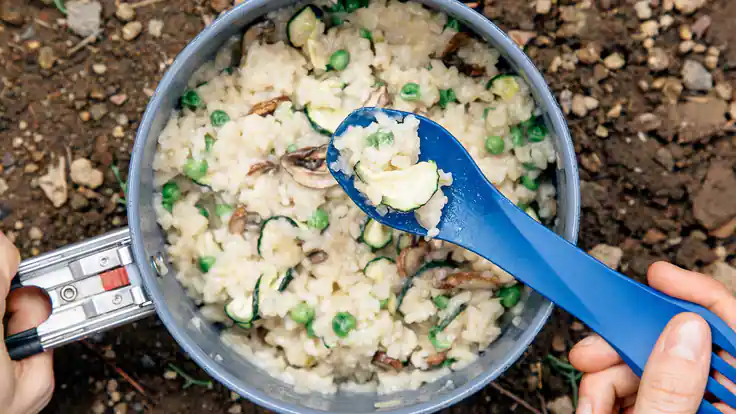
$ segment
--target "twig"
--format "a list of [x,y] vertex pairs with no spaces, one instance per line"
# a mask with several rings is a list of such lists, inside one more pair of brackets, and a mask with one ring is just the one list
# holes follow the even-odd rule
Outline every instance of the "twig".
[[39,128],[39,123],[37,118],[36,113],[33,107],[33,104],[29,104],[28,109],[33,119],[33,126],[34,130]]
[[123,180],[122,181],[121,175],[119,169],[116,164],[112,164],[111,167],[110,167],[117,181],[123,192],[124,196],[123,198],[118,201],[123,205],[125,205],[127,201],[127,182]]
[[495,382],[491,382],[490,385],[492,387],[502,394],[510,398],[514,401],[520,405],[524,407],[530,412],[534,414],[543,414],[540,411],[513,393],[504,388]]
[[53,27],[48,23],[38,18],[35,18],[34,20],[37,24],[46,28],[49,29],[53,30]]
[[143,7],[155,4],[161,2],[166,1],[164,0],[145,0],[135,3],[131,3],[131,7],[135,9],[136,8]]
[[540,403],[542,414],[548,414],[548,411],[546,405],[546,401],[542,394],[538,391],[536,393]]
[[76,45],[67,51],[67,58],[72,56],[81,49],[96,40],[98,36],[102,33],[102,29],[99,29],[89,36],[85,38]]
[[79,341],[84,345],[101,359],[117,373],[127,382],[139,393],[145,398],[152,403],[152,400],[147,394],[142,386],[128,374],[120,368],[113,362],[105,358],[103,354],[95,347],[89,343],[85,340]]
[[187,373],[182,369],[170,362],[168,365],[170,369],[171,369],[183,378],[184,378],[185,382],[183,389],[186,389],[194,385],[211,388],[213,384],[211,380],[199,380],[195,379]]

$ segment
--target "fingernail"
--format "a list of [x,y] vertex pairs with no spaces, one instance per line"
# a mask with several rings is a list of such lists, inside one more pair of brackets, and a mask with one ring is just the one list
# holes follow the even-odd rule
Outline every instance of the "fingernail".
[[707,337],[703,322],[690,319],[670,329],[664,342],[665,351],[674,357],[692,361],[696,361],[702,357],[706,344]]
[[598,341],[598,337],[594,335],[592,335],[586,337],[580,341],[578,342],[577,346],[586,347],[594,344]]
[[576,413],[577,414],[593,414],[592,404],[590,402],[587,398],[588,397],[581,397],[578,402],[578,407]]

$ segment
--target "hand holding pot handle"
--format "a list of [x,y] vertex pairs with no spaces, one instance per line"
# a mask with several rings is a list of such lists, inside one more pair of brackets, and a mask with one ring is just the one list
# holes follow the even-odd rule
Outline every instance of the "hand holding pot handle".
[[[0,405],[3,413],[14,414],[38,413],[49,403],[54,389],[53,365],[51,352],[46,352],[18,361],[12,361],[4,342],[0,342]],[[18,269],[20,258],[18,251],[4,234],[0,232],[0,318],[0,331],[4,336],[26,331],[37,326],[47,318],[51,310],[47,296],[36,288],[15,289],[10,294],[11,282]],[[8,324],[3,323],[6,319]]]

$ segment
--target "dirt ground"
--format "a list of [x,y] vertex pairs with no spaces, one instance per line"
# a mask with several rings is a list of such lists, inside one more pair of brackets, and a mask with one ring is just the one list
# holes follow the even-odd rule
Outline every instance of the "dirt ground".
[[[580,245],[632,277],[644,281],[647,267],[656,260],[668,260],[690,269],[705,270],[735,287],[736,221],[736,139],[733,134],[736,109],[731,93],[736,80],[736,34],[728,25],[736,19],[736,2],[725,0],[535,0],[494,0],[474,5],[521,44],[546,77],[567,115],[581,169],[583,208]],[[86,40],[68,29],[65,17],[50,0],[0,0],[0,229],[13,237],[26,258],[126,225],[125,211],[119,202],[122,190],[114,172],[117,168],[125,179],[135,132],[147,102],[161,76],[183,46],[232,1],[220,0],[137,1],[133,25],[115,16],[118,0],[102,0],[100,35]],[[238,398],[217,383],[207,386],[208,376],[186,357],[155,317],[56,351],[57,392],[46,413],[242,413],[265,412]],[[564,414],[573,390],[567,374],[550,363],[550,355],[563,360],[572,343],[588,332],[567,314],[559,310],[521,360],[490,387],[445,412],[460,413],[547,412]],[[61,180],[65,188],[49,198],[44,192],[49,168],[80,158],[86,158],[103,175]],[[201,381],[186,389],[181,375],[174,376],[170,364]]]

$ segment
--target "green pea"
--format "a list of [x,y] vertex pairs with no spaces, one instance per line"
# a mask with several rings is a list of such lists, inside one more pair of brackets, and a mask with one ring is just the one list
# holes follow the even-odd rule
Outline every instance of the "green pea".
[[460,23],[455,19],[451,17],[450,17],[444,27],[446,30],[446,28],[450,28],[454,30],[459,32],[460,30]]
[[337,336],[343,338],[347,336],[357,325],[357,320],[353,315],[348,312],[339,312],[334,316],[332,323],[333,330]]
[[204,216],[205,218],[209,218],[209,213],[207,209],[203,207],[198,207],[198,208],[200,215]]
[[182,194],[181,190],[176,182],[170,181],[165,184],[162,189],[162,199],[166,201],[170,201],[172,203],[179,200]]
[[350,55],[348,51],[344,49],[340,49],[333,53],[330,58],[329,63],[330,67],[335,70],[340,71],[344,70],[348,65],[350,61]]
[[201,108],[205,106],[203,101],[195,90],[190,89],[185,91],[181,98],[181,103],[182,107],[187,108],[193,111],[197,109]]
[[233,207],[227,204],[217,204],[215,208],[215,214],[219,217],[220,217],[232,214],[233,208]]
[[540,142],[544,140],[547,134],[547,128],[543,125],[535,125],[530,127],[527,131],[528,137],[529,142]]
[[202,180],[200,179],[204,178],[208,170],[208,164],[206,160],[197,160],[192,157],[188,158],[183,170],[185,175],[189,178],[195,181]]
[[411,82],[405,84],[402,88],[400,92],[401,98],[407,101],[415,101],[419,99],[421,95],[420,92],[420,86],[416,83]]
[[329,218],[328,213],[321,208],[317,208],[307,222],[307,225],[312,228],[319,230],[323,230],[329,226]]
[[441,310],[446,309],[449,304],[450,299],[444,295],[440,295],[433,298],[433,301],[436,307]]
[[219,127],[225,124],[230,121],[230,117],[229,116],[225,111],[220,110],[216,110],[211,113],[210,118],[212,125],[216,127]]
[[455,94],[453,89],[439,90],[440,99],[439,97],[439,104],[442,109],[446,109],[449,103],[457,102],[457,98]]
[[520,301],[521,295],[521,289],[520,285],[513,285],[515,286],[505,287],[501,288],[498,292],[498,296],[502,305],[506,308],[510,308],[516,305]]
[[213,146],[216,140],[211,134],[207,133],[205,135],[205,149],[207,153],[211,152]]
[[211,256],[204,256],[199,258],[198,263],[200,270],[204,273],[208,273],[216,261],[216,258]]
[[532,191],[536,191],[538,188],[538,184],[536,180],[528,176],[522,176],[521,178],[521,182],[523,186]]
[[379,130],[379,131],[373,133],[366,137],[366,144],[371,147],[377,148],[381,146],[388,145],[392,145],[394,142],[394,134],[389,131],[383,131]]
[[363,28],[361,28],[359,32],[360,32],[360,37],[367,39],[372,42],[373,40],[372,36],[372,32],[370,30]]
[[498,136],[488,136],[485,143],[486,148],[489,153],[497,155],[504,153],[505,143],[502,137]]
[[345,10],[349,13],[351,13],[357,10],[361,7],[361,1],[359,0],[345,0]]
[[384,299],[379,301],[381,310],[382,309],[385,309],[387,307],[389,300],[390,299]]
[[526,203],[520,202],[517,202],[516,204],[519,209],[523,211],[527,211],[525,210],[530,206]]
[[315,311],[313,307],[304,302],[302,302],[290,310],[289,314],[292,320],[298,323],[302,324],[306,324],[312,321],[315,315]]
[[524,135],[522,129],[518,126],[513,126],[515,127],[511,127],[510,132],[512,143],[514,147],[521,147],[525,145]]

